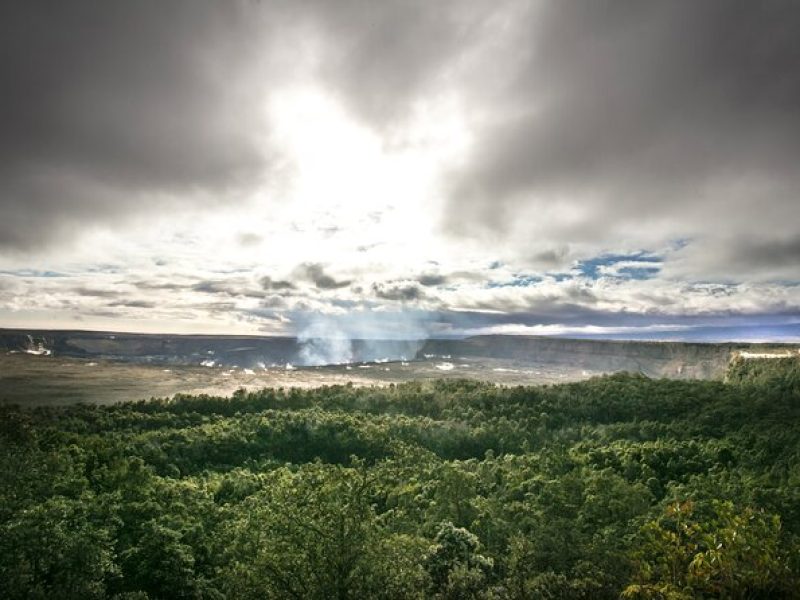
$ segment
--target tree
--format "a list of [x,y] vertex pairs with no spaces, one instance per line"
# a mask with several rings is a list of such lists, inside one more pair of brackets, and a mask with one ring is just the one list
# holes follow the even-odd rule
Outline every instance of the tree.
[[383,594],[387,589],[403,589],[396,581],[395,566],[410,575],[404,594],[408,597],[417,597],[414,580],[421,586],[422,574],[418,566],[421,559],[420,544],[411,537],[390,537],[381,531],[371,500],[372,482],[363,463],[353,468],[312,463],[293,473],[286,469],[274,470],[264,491],[248,499],[234,528],[235,543],[229,572],[226,578],[227,591],[233,596],[245,598],[351,599]]
[[477,536],[465,529],[454,526],[450,521],[440,523],[435,539],[435,547],[426,560],[427,569],[431,576],[434,589],[440,598],[453,599],[475,598],[486,587],[486,578],[493,565],[492,559],[480,554],[480,543]]
[[0,529],[0,596],[10,599],[88,599],[105,597],[107,580],[118,575],[118,569],[113,560],[113,533],[92,514],[93,498],[85,496],[77,500],[55,496],[40,504],[20,512]]
[[640,533],[640,546],[633,552],[639,567],[633,581],[623,592],[623,597],[628,599],[649,598],[693,598],[697,596],[730,598],[734,599],[790,597],[796,589],[787,554],[781,547],[779,517],[749,507],[739,508],[728,502],[714,501],[708,509],[708,514],[704,517],[692,501],[669,504],[661,517],[644,525]]

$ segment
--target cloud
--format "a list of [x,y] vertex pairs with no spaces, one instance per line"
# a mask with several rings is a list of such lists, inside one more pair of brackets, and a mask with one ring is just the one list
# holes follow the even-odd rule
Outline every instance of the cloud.
[[374,283],[372,286],[373,293],[379,298],[386,300],[397,301],[410,301],[419,300],[425,295],[420,287],[413,283],[391,282],[389,283]]
[[423,274],[418,277],[417,280],[421,285],[428,287],[433,286],[437,286],[442,285],[447,282],[447,278],[443,275],[437,274]]
[[562,268],[568,264],[570,252],[569,244],[564,244],[559,246],[542,249],[535,252],[530,256],[527,262],[534,266],[547,269]]
[[241,246],[246,247],[251,247],[259,245],[263,240],[263,236],[250,232],[240,233],[237,237],[237,241]]
[[264,295],[262,291],[254,287],[249,279],[245,278],[231,278],[229,279],[202,280],[184,288],[185,289],[206,294],[220,295],[235,297],[262,298]]
[[[515,236],[519,252],[531,241],[590,246],[589,252],[623,246],[659,245],[676,236],[716,239],[718,245],[762,244],[775,235],[792,238],[798,234],[800,177],[795,166],[800,158],[800,79],[797,69],[800,53],[794,33],[800,25],[800,10],[786,2],[753,3],[731,10],[728,2],[676,2],[666,3],[538,3],[507,32],[516,50],[485,59],[507,75],[501,84],[488,89],[481,99],[495,106],[480,105],[484,117],[476,130],[471,158],[450,176],[446,224],[455,234],[505,239]],[[723,277],[738,270],[733,256],[716,274]],[[781,255],[761,255],[776,267]]]
[[294,289],[295,285],[291,282],[286,280],[274,280],[268,276],[264,276],[258,281],[263,289],[272,291],[273,290],[287,290]]
[[218,280],[214,281],[201,281],[191,286],[191,290],[204,293],[213,294],[228,294],[229,290],[227,287],[226,282]]
[[148,309],[156,308],[157,304],[155,302],[143,300],[120,300],[108,304],[109,308],[110,307],[139,308]]
[[298,278],[312,282],[317,288],[326,290],[343,288],[349,286],[351,282],[350,280],[337,280],[324,271],[323,265],[316,263],[305,263],[300,265],[293,271],[293,275]]
[[[235,204],[279,175],[273,168],[285,168],[286,159],[270,141],[274,131],[267,109],[271,92],[311,81],[335,94],[358,118],[381,130],[395,118],[406,118],[415,98],[447,70],[447,59],[456,54],[480,3],[433,7],[422,1],[366,5],[358,0],[331,3],[321,0],[291,3],[280,0],[220,4],[206,0],[163,3],[80,2],[65,4],[14,3],[0,8],[0,76],[5,84],[0,104],[0,211],[0,249],[26,251],[71,241],[75,233],[91,225],[113,227],[127,217]],[[239,241],[247,245],[256,239],[245,234]]]
[[686,280],[737,282],[752,282],[785,281],[797,283],[799,279],[797,267],[800,262],[800,233],[796,236],[776,237],[726,237],[702,240],[690,247],[677,251],[672,260],[664,263],[664,275],[673,279]]
[[173,282],[153,280],[132,280],[131,284],[139,289],[146,290],[169,290],[173,291],[187,289],[185,288],[190,287],[186,284]]
[[323,0],[306,3],[310,17],[318,26],[317,31],[326,44],[326,60],[320,66],[320,75],[330,88],[337,90],[355,115],[377,129],[389,128],[408,119],[409,114],[420,99],[445,88],[473,43],[482,43],[496,31],[492,28],[492,16],[517,3],[500,0],[491,4],[475,0],[438,2],[434,5],[424,0],[393,0],[366,4],[358,0],[347,0],[333,4]]
[[102,289],[83,287],[73,288],[71,291],[79,296],[88,297],[94,297],[105,298],[116,297],[121,293],[117,290],[113,289]]
[[795,267],[800,264],[800,234],[798,236],[786,239],[763,241],[759,243],[734,246],[735,250],[734,258],[739,264],[744,263],[756,268],[775,266],[790,266]]
[[267,78],[271,69],[257,58],[266,48],[257,40],[269,38],[268,23],[241,3],[224,7],[212,2],[180,2],[161,3],[89,2],[47,5],[36,3],[5,4],[0,11],[0,76],[5,84],[0,100],[0,211],[0,249],[31,249],[70,239],[75,231],[95,223],[112,224],[124,216],[231,201],[237,192],[261,179],[269,163],[259,138],[261,93],[253,69]]
[[698,318],[800,314],[797,265],[800,260],[800,95],[799,8],[788,2],[750,3],[733,8],[723,0],[576,4],[549,0],[449,1],[274,0],[270,1],[78,2],[44,7],[34,1],[0,6],[0,215],[0,319],[30,315],[116,315],[191,328],[290,331],[307,326],[303,314],[333,315],[354,329],[367,312],[399,329],[407,321],[393,313],[399,307],[414,312],[414,329],[450,334],[482,327],[593,327],[682,325]]

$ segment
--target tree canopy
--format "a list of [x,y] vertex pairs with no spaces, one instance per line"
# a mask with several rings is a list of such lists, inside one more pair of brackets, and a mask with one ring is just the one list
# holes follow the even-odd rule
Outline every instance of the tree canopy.
[[558,386],[504,387],[472,381],[421,381],[388,387],[242,390],[230,397],[186,396],[106,406],[0,407],[0,596],[7,598],[209,598],[438,598],[442,599],[605,598],[793,598],[800,587],[800,373],[797,359],[735,362],[725,381],[652,380],[637,374],[618,374]]

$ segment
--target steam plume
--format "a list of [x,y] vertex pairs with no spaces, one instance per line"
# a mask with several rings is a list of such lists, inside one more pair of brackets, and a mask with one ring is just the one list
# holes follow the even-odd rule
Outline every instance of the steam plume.
[[298,354],[298,363],[305,366],[388,360],[413,360],[429,335],[429,322],[418,313],[409,311],[372,313],[360,311],[343,315],[296,315],[295,321],[301,323],[297,337],[301,347]]

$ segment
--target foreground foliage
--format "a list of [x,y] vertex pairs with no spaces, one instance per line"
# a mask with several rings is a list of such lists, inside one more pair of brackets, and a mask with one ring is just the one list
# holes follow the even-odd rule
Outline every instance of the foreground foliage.
[[266,390],[223,398],[184,396],[123,405],[24,409],[4,407],[0,424],[0,596],[6,598],[497,598],[791,598],[800,590],[800,371],[796,360],[734,363],[725,382],[652,380],[626,373],[560,386],[504,388],[468,381],[417,382],[384,388],[325,387],[313,390]]

